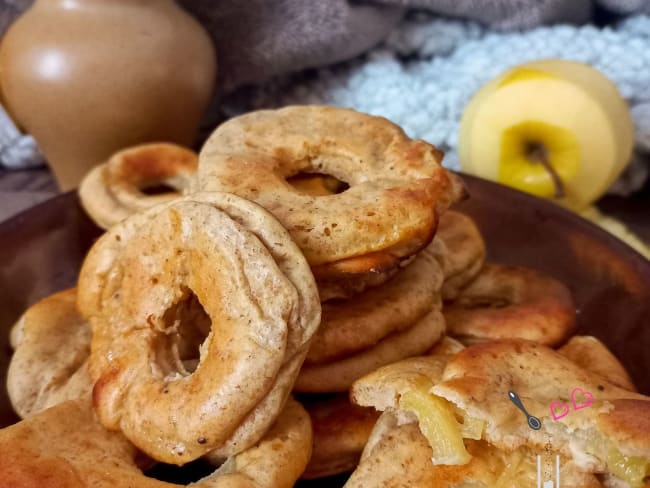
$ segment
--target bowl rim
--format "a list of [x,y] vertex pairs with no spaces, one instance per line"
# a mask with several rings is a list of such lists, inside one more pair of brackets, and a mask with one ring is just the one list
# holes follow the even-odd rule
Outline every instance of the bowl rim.
[[[632,260],[640,269],[636,269],[650,280],[650,260],[623,241],[594,223],[567,209],[553,202],[502,184],[466,173],[451,171],[461,176],[461,178],[492,187],[495,191],[504,192],[514,199],[531,202],[540,210],[551,216],[557,215],[584,232],[592,235],[614,249],[618,255],[622,255]],[[9,230],[17,227],[24,222],[33,218],[31,214],[38,214],[40,210],[55,203],[72,199],[80,204],[77,190],[73,189],[59,194],[47,199],[12,216],[0,223],[0,231]],[[471,190],[468,197],[471,198]]]

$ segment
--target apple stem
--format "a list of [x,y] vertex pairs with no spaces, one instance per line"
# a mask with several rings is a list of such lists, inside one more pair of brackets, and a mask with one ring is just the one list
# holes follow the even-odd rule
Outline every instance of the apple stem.
[[526,152],[528,159],[532,162],[541,164],[551,177],[555,188],[555,198],[563,198],[566,194],[564,185],[561,178],[549,160],[547,148],[543,144],[536,142],[527,143]]

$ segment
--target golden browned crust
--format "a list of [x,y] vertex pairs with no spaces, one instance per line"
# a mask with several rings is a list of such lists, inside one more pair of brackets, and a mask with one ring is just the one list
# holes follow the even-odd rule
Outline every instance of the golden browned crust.
[[[317,291],[307,263],[282,226],[261,207],[228,193],[194,194],[134,216],[109,230],[92,248],[81,271],[79,285],[79,306],[92,323],[94,334],[91,352],[91,374],[96,381],[94,398],[101,422],[109,428],[122,430],[128,438],[155,459],[181,465],[210,451],[230,445],[235,450],[221,453],[227,455],[238,453],[260,438],[279,413],[321,317]],[[182,317],[177,317],[178,309],[194,294],[213,323],[208,336],[197,352],[198,366],[194,372],[187,371],[177,349],[178,329],[183,327]]]
[[[383,284],[398,272],[403,261],[383,252],[374,252],[366,255],[348,259],[333,263],[312,267],[317,283],[321,302],[339,298],[348,298],[362,292],[367,289]],[[294,188],[303,193],[313,196],[323,196],[341,193],[346,185],[331,176],[311,174],[300,174],[286,179]]]
[[636,391],[634,384],[623,366],[613,354],[609,351],[605,345],[596,338],[592,336],[574,336],[566,344],[557,350],[578,365],[587,370],[599,375],[612,384],[631,391]]
[[[80,184],[79,193],[82,206],[99,227],[107,229],[136,212],[144,210],[157,204],[169,201],[179,196],[190,187],[196,175],[197,167],[197,154],[191,150],[169,143],[157,143],[134,146],[115,153],[107,162],[92,169]],[[166,186],[172,188],[174,192],[155,195],[144,194],[145,189],[157,186]]]
[[[205,190],[229,191],[257,202],[276,216],[288,230],[312,266],[336,262],[381,251],[398,258],[410,256],[426,246],[432,238],[438,215],[459,196],[460,187],[440,165],[441,153],[434,147],[422,141],[409,139],[399,127],[382,118],[370,116],[346,109],[318,106],[296,106],[275,110],[263,110],[236,117],[221,125],[206,142],[199,156],[199,186]],[[286,178],[301,173],[325,173],[349,184],[349,190],[335,195],[314,197],[300,192],[287,183]]]
[[431,311],[435,306],[439,306],[439,292],[442,282],[442,272],[438,263],[433,257],[422,252],[413,262],[382,286],[371,288],[347,300],[326,303],[322,305],[321,325],[317,332],[304,364],[312,365],[332,362],[370,348],[391,334],[405,330]]
[[[370,271],[344,275],[336,274],[333,276],[325,278],[321,277],[316,277],[319,294],[322,303],[332,300],[339,299],[349,299],[361,293],[370,288],[381,286],[397,274],[401,270],[400,266],[396,266],[385,271]],[[403,266],[409,262],[404,262]]]
[[[121,487],[160,488],[177,486],[145,476],[136,463],[137,450],[120,433],[105,431],[93,414],[90,403],[88,399],[66,402],[0,431],[0,488],[106,488]],[[296,401],[290,400],[274,425],[259,443],[227,461],[222,469],[193,484],[196,488],[290,488],[303,471],[311,452],[311,428],[308,415]]]
[[355,296],[370,288],[381,286],[410,264],[416,255],[404,259],[395,257],[386,252],[374,252],[362,256],[348,259],[334,263],[316,266],[312,268],[319,290],[319,294],[322,302],[338,299],[347,299]]
[[613,406],[613,411],[600,413],[597,419],[598,426],[605,436],[613,441],[619,448],[624,445],[625,455],[638,456],[650,460],[650,397],[646,396],[638,399],[614,399],[609,401]]
[[[356,280],[363,279],[370,275],[390,276],[390,274],[396,271],[417,253],[417,251],[410,254],[406,254],[396,253],[391,250],[384,250],[370,252],[366,254],[343,259],[338,261],[312,266],[312,270],[316,279],[320,282],[324,282],[338,280]],[[436,230],[432,229],[431,238],[426,239],[429,243]]]
[[[132,463],[137,451],[121,434],[108,432],[95,420],[89,399],[67,401],[9,427],[0,430],[0,450],[3,454],[0,458],[0,487],[79,488],[90,486],[105,487],[109,486],[108,473],[103,472],[106,467],[106,461],[121,460],[111,469],[118,473],[125,464]],[[89,479],[94,485],[88,484]]]
[[76,302],[77,294],[76,289],[69,289],[54,294],[40,301],[28,309],[11,330],[12,344],[15,350],[10,363],[7,375],[7,388],[12,405],[20,417],[25,418],[63,401],[77,398],[92,391],[92,383],[86,367],[90,349],[91,333],[90,326],[77,310]]
[[376,421],[380,414],[373,409],[361,407],[351,404],[347,394],[340,394],[335,397],[324,400],[306,400],[304,405],[310,415],[314,434],[314,444],[312,456],[303,477],[307,479],[319,478],[352,471],[357,465],[361,454]]
[[443,310],[449,334],[467,344],[496,339],[520,338],[548,345],[558,344],[569,335],[575,326],[575,308],[569,290],[560,282],[540,272],[528,268],[491,264],[484,267],[476,278],[462,290],[454,301],[445,305]]
[[444,274],[444,280],[441,292],[444,300],[452,300],[457,297],[461,289],[474,279],[484,265],[486,252],[485,245],[481,234],[475,222],[469,217],[457,211],[448,211],[441,215],[434,242],[428,246],[426,252],[430,252],[440,261]]
[[354,381],[380,367],[405,358],[419,355],[430,349],[444,335],[444,320],[438,308],[435,309],[406,330],[390,335],[369,349],[343,359],[329,363],[303,367],[294,385],[295,391],[314,393],[339,392],[347,391]]

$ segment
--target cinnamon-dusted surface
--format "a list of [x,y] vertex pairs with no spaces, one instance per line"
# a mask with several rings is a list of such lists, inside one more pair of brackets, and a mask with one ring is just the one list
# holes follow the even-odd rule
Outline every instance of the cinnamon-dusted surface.
[[[79,276],[78,310],[89,319],[94,332],[90,360],[90,372],[95,384],[93,402],[103,426],[120,430],[136,445],[156,460],[182,465],[216,449],[226,456],[238,453],[257,442],[278,415],[306,353],[311,338],[321,319],[316,287],[304,257],[278,222],[259,206],[230,194],[194,194],[130,217],[101,236],[87,255]],[[181,307],[186,307],[194,295],[210,318],[209,332],[204,330],[186,353],[181,346],[199,320],[190,321],[189,330],[176,320]],[[199,361],[195,371],[187,370],[182,361],[195,358]],[[170,424],[170,414],[179,421]],[[207,332],[205,344],[200,337]]]

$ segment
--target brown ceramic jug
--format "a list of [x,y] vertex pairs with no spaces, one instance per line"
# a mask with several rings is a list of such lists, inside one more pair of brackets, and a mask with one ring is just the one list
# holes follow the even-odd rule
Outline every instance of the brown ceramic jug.
[[89,169],[119,149],[142,142],[167,141],[189,146],[194,142],[201,117],[211,97],[216,75],[216,56],[210,39],[200,24],[171,0],[36,0],[32,7],[12,25],[3,40],[0,52],[0,80],[5,101],[16,121],[35,137],[49,162],[61,187],[67,189],[74,187]]

